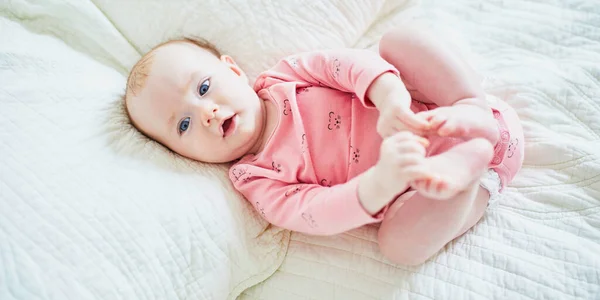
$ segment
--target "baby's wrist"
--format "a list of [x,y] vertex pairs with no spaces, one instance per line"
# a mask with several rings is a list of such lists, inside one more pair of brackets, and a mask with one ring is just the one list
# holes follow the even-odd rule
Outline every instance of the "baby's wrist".
[[367,93],[367,96],[379,111],[391,103],[401,103],[403,98],[410,99],[410,95],[401,79],[392,73],[387,72],[381,75],[372,83]]
[[365,210],[371,214],[375,214],[393,200],[395,193],[392,192],[382,184],[382,179],[376,169],[376,167],[372,167],[364,173],[360,179],[358,187],[358,192],[359,200]]

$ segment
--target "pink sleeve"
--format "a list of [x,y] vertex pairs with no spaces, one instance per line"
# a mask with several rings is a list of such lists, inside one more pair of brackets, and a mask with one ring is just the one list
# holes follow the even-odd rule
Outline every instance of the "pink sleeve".
[[287,82],[298,82],[329,87],[335,89],[356,94],[360,101],[367,107],[374,107],[370,100],[366,98],[366,93],[369,87],[375,79],[384,73],[391,72],[399,76],[397,69],[371,50],[349,49],[336,49],[313,52],[308,52],[290,56],[282,60],[269,70],[260,75],[255,85],[255,90],[259,90],[276,83]]
[[366,212],[359,201],[357,192],[358,184],[358,177],[346,183],[330,187],[326,187],[316,184],[291,184],[269,178],[258,178],[254,176],[244,180],[233,180],[236,189],[241,192],[263,217],[272,224],[282,228],[314,235],[335,235],[366,224],[382,221],[383,211],[374,217]]

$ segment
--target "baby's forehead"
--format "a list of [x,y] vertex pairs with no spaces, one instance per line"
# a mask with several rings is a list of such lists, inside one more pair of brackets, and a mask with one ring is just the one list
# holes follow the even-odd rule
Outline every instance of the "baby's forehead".
[[183,40],[173,40],[160,45],[153,49],[151,52],[154,56],[161,57],[165,57],[177,59],[178,57],[172,55],[183,55],[184,53],[190,55],[206,54],[208,56],[214,56],[209,50],[201,47],[193,43]]
[[204,59],[216,59],[216,56],[209,51],[193,43],[182,40],[177,40],[164,43],[156,47],[144,55],[133,67],[128,78],[127,89],[128,98],[131,96],[137,96],[148,87],[148,82],[158,80],[162,85],[166,84],[165,80],[171,83],[190,72],[189,68],[191,62],[196,61],[200,59],[205,67],[209,67],[211,63]]
[[[165,80],[164,76],[185,77],[191,76],[193,72],[205,72],[209,70],[213,70],[221,61],[205,49],[189,43],[178,42],[166,45],[160,48],[156,49],[152,55],[151,61],[147,70],[151,78],[158,80]],[[176,78],[170,78],[173,80]]]
[[[172,40],[158,45],[146,53],[133,67],[130,72],[128,80],[130,84],[128,84],[128,89],[131,88],[135,91],[143,86],[154,64],[157,59],[167,63],[167,64],[175,62],[187,54],[192,55],[206,56],[214,58],[218,58],[220,53],[214,47],[207,43],[206,44],[210,49],[203,47],[201,42],[189,39],[180,39],[178,40]],[[133,82],[139,81],[141,86],[136,84],[130,85],[133,78]]]

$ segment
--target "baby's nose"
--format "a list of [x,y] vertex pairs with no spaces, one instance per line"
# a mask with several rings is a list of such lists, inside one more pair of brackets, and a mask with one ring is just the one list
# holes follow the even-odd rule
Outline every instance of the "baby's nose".
[[217,113],[219,109],[218,105],[217,105],[213,103],[205,103],[207,104],[201,106],[201,114],[202,122],[204,126],[210,126],[212,120],[216,117],[216,113]]

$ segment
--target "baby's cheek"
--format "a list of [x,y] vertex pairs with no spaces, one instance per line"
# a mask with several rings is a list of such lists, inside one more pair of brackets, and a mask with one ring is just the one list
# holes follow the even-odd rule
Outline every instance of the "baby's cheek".
[[238,133],[245,134],[249,134],[253,132],[253,128],[255,128],[255,124],[254,124],[251,122],[244,122],[238,126]]

